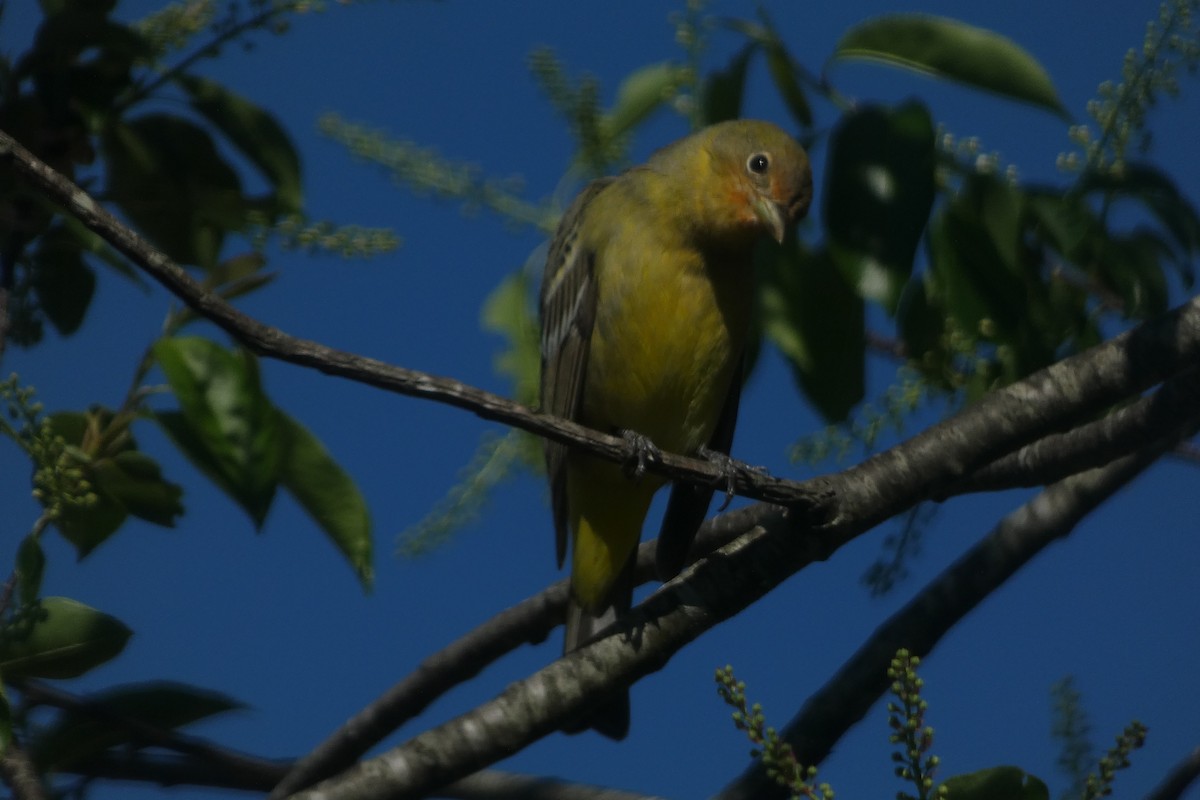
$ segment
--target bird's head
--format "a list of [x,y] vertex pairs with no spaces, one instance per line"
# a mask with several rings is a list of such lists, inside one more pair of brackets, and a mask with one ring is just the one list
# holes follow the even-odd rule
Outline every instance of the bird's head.
[[736,120],[717,124],[698,134],[708,139],[706,148],[713,173],[717,180],[717,196],[712,198],[735,229],[767,234],[781,244],[791,226],[807,214],[813,194],[811,166],[805,150],[786,132],[772,123],[753,120]]

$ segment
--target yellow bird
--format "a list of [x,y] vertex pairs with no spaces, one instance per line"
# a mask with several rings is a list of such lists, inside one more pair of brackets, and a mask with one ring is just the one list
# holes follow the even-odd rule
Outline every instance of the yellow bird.
[[[655,152],[646,164],[589,184],[565,213],[550,247],[541,288],[541,404],[544,411],[671,452],[686,454],[729,453],[741,386],[742,357],[755,294],[753,258],[755,243],[765,233],[781,243],[788,229],[807,212],[813,194],[807,153],[785,131],[768,122],[741,120],[715,124]],[[596,631],[630,607],[632,591],[632,567],[650,500],[665,481],[653,475],[631,476],[628,470],[549,441],[545,445],[560,568],[572,540],[571,603],[566,624],[565,653],[587,643]],[[711,500],[712,487],[679,484],[673,488],[656,552],[658,571],[664,581],[678,572]],[[588,719],[586,724],[615,739],[628,732],[628,698],[622,703],[605,700],[604,711]]]

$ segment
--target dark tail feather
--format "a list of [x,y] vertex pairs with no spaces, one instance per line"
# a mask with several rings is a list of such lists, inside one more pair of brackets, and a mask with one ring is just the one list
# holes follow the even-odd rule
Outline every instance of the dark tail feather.
[[[569,599],[565,624],[564,655],[568,654],[592,641],[594,637],[615,622],[618,617],[628,611],[632,604],[633,568],[636,558],[636,548],[634,556],[623,570],[611,593],[612,603],[599,615],[588,614],[573,598]],[[630,722],[630,703],[628,690],[622,690],[604,697],[580,717],[565,724],[562,730],[572,734],[592,729],[609,738],[616,740],[624,739],[628,733]]]

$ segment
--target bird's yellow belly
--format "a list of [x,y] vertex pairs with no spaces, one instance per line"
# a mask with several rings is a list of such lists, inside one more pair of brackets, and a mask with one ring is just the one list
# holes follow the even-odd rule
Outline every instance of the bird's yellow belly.
[[616,291],[606,293],[615,300],[598,306],[588,365],[582,420],[600,429],[629,429],[646,436],[660,449],[687,454],[708,442],[726,398],[744,341],[752,281],[732,274],[724,287],[697,269],[656,283],[653,275],[634,276],[641,280],[614,280]]

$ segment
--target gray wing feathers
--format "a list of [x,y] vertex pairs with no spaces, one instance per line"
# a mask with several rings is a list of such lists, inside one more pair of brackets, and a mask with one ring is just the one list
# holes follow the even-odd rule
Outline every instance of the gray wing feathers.
[[[587,205],[612,179],[594,181],[584,189],[564,214],[549,250],[540,292],[541,334],[541,407],[544,412],[568,419],[577,419],[583,393],[590,339],[595,315],[596,289],[593,266],[593,254],[584,250],[579,240],[582,217]],[[551,490],[551,497],[556,533],[556,554],[560,568],[565,558],[569,526],[566,493],[566,446],[544,439],[544,449]]]

